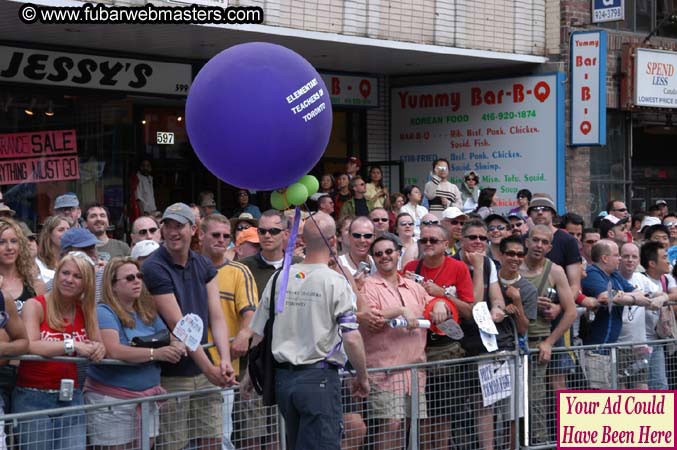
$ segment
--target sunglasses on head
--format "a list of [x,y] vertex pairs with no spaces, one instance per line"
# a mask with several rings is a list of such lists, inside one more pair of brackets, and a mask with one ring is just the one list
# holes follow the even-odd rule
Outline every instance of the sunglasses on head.
[[503,253],[503,254],[508,257],[513,257],[524,258],[525,256],[525,252],[521,251],[522,252],[511,251],[507,251]]
[[150,233],[151,234],[153,234],[157,232],[158,228],[156,227],[152,227],[147,229],[142,229],[138,230],[138,234],[144,236]]
[[422,221],[421,224],[425,226],[435,225],[440,223],[439,220],[425,220],[427,221]]
[[222,239],[227,239],[231,238],[231,234],[227,233],[226,233],[213,232],[209,234],[215,239],[218,239],[222,237],[224,238]]
[[401,222],[400,221],[399,226],[404,226],[402,227],[409,226],[413,226],[416,224],[413,222]]
[[352,235],[351,236],[356,239],[360,239],[363,238],[367,240],[371,239],[374,236],[373,233],[358,233],[354,232],[350,234]]
[[488,227],[488,231],[504,231],[508,228],[504,225],[493,225]]
[[479,240],[483,242],[485,242],[488,240],[487,236],[479,235],[468,235],[463,237],[465,238],[472,241]]
[[143,281],[144,278],[143,273],[139,272],[135,273],[137,274],[130,274],[120,279],[116,278],[113,279],[113,282],[118,282],[116,281],[124,280],[128,282],[132,282],[136,279]]
[[442,242],[442,240],[435,238],[421,238],[420,237],[419,242],[425,245],[429,243],[432,245],[436,245],[437,243]]
[[383,251],[375,251],[373,254],[374,257],[379,258],[383,256],[384,254],[388,256],[392,255],[396,250],[392,248],[390,248]]
[[270,233],[271,236],[276,236],[280,234],[283,230],[279,228],[273,228],[267,229],[259,227],[257,230],[259,234],[263,236],[267,233]]
[[389,219],[387,218],[374,218],[373,217],[372,222],[382,222],[384,223],[389,221]]

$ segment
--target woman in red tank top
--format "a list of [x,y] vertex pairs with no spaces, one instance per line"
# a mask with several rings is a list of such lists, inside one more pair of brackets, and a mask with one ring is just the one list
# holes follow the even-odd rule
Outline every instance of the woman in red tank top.
[[[47,295],[29,299],[24,306],[23,316],[29,340],[29,353],[46,357],[63,356],[82,356],[98,363],[105,355],[105,348],[102,343],[96,316],[94,263],[84,252],[70,252],[57,265],[53,288]],[[81,388],[78,384],[77,368],[75,363],[33,361],[24,361],[20,366],[17,386],[14,391],[12,401],[12,412],[27,412],[47,409],[81,405],[83,401]],[[19,437],[22,450],[38,448],[49,450],[53,448],[85,449],[85,415],[79,412],[24,420],[19,423]],[[68,395],[68,386],[73,386],[72,394]]]

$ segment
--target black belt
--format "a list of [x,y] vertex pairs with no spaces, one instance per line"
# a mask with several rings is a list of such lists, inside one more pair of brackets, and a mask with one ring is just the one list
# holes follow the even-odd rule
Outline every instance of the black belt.
[[276,363],[275,368],[293,371],[297,371],[311,369],[329,369],[338,371],[339,366],[326,361],[322,361],[312,364],[294,365],[288,362],[282,363]]
[[545,340],[548,337],[528,337],[528,341],[530,342],[541,341]]

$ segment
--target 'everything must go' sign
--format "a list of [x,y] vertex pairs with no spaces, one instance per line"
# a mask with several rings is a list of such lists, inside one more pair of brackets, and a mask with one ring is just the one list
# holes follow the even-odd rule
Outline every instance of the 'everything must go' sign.
[[564,74],[548,74],[534,76],[439,85],[416,86],[393,89],[391,94],[392,114],[392,158],[404,162],[405,184],[415,184],[422,188],[429,178],[433,161],[438,158],[446,158],[450,163],[450,182],[462,184],[464,173],[472,169],[480,176],[480,186],[497,188],[498,211],[506,212],[516,205],[516,192],[524,187],[532,192],[544,192],[552,196],[561,211],[564,206]]

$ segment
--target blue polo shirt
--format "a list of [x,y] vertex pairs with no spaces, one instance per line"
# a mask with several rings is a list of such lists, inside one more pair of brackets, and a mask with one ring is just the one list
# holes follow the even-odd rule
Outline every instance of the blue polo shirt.
[[[163,244],[145,260],[142,267],[144,282],[149,291],[153,295],[174,294],[183,315],[194,313],[202,319],[204,326],[201,344],[207,343],[208,330],[209,326],[208,301],[206,284],[216,276],[217,271],[209,259],[190,250],[186,265],[182,266],[174,263],[166,248]],[[194,376],[200,374],[200,370],[191,357],[185,357],[177,364],[162,363],[162,376]]]
[[[612,343],[616,343],[621,330],[623,306],[616,305],[612,307],[610,315],[608,307],[604,306],[600,306],[595,313],[595,318],[590,327],[589,334],[583,341],[585,345]],[[626,281],[617,271],[609,275],[594,264],[587,267],[587,276],[581,283],[583,294],[590,297],[596,297],[603,292],[607,292],[609,280],[611,281],[614,290],[627,292],[631,292],[636,289]]]

